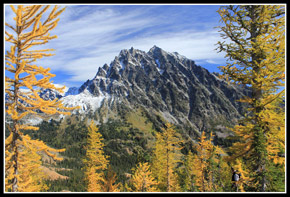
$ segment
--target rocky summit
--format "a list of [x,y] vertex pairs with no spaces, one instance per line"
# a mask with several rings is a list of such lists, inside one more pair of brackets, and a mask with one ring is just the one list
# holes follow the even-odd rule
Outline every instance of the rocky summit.
[[151,116],[157,116],[162,119],[192,130],[197,132],[208,131],[211,129],[218,129],[222,131],[225,125],[229,125],[235,123],[243,115],[243,104],[236,101],[250,92],[247,89],[227,83],[226,81],[219,79],[217,75],[210,72],[204,68],[195,64],[195,62],[175,52],[171,53],[167,52],[156,46],[155,46],[147,52],[132,48],[122,50],[109,65],[107,63],[98,69],[96,76],[92,79],[87,81],[77,90],[73,87],[73,94],[67,94],[62,99],[68,105],[81,105],[79,113],[86,113],[89,111],[97,111],[99,108],[99,113],[106,113],[103,118],[112,112],[118,113],[118,105],[123,105],[133,110],[141,106]]

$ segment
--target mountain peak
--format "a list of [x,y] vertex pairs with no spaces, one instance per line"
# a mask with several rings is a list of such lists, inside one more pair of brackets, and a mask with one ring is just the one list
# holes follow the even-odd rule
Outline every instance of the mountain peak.
[[158,49],[160,50],[161,48],[155,45],[149,50],[153,50]]
[[156,53],[160,52],[159,53],[164,50],[159,47],[155,45],[153,47],[149,49],[148,53],[155,53],[158,52]]
[[194,61],[187,58],[176,52],[167,52],[155,45],[147,52],[132,48],[121,50],[119,55],[111,62],[109,66],[106,64],[99,69],[95,78],[84,83],[78,92],[88,91],[93,95],[97,97],[102,95],[106,95],[124,102],[131,106],[142,106],[148,109],[154,110],[166,115],[166,120],[176,120],[172,123],[179,123],[185,120],[191,124],[199,131],[208,127],[211,121],[219,121],[221,116],[225,119],[233,119],[240,116],[242,107],[240,103],[235,101],[240,98],[245,94],[241,89],[228,84],[221,80],[203,68],[195,64]]

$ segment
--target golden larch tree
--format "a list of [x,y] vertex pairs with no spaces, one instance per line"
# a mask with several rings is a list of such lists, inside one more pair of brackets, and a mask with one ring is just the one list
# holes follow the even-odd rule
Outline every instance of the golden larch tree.
[[104,146],[102,134],[98,132],[98,129],[95,124],[92,120],[88,128],[88,133],[87,144],[85,148],[86,152],[85,158],[83,159],[85,174],[85,178],[87,182],[88,192],[103,192],[103,185],[105,181],[104,179],[105,179],[104,171],[107,170],[109,161],[108,160],[108,156],[105,155],[103,150]]
[[111,166],[109,166],[106,174],[105,174],[103,183],[102,187],[102,191],[105,192],[120,192],[120,183],[117,183],[117,175],[113,170]]
[[[19,167],[18,165],[17,183],[18,189],[17,187],[17,192],[33,192],[46,191],[49,187],[44,183],[44,179],[47,179],[47,177],[44,173],[42,167],[41,154],[45,154],[51,157],[56,161],[60,161],[63,159],[55,154],[57,152],[62,152],[66,149],[56,149],[48,147],[45,143],[39,140],[34,140],[29,137],[29,135],[23,135],[21,141],[18,141],[19,150],[18,155],[18,159]],[[11,164],[13,160],[9,158],[13,155],[10,150],[6,148],[5,153],[6,160],[5,158],[5,191],[12,191],[12,186],[11,181],[15,177],[13,169]],[[11,135],[5,140],[8,145],[11,139]]]
[[156,185],[157,187],[157,182],[154,178],[150,169],[150,167],[149,163],[140,163],[142,162],[138,163],[136,169],[134,169],[134,173],[131,180],[133,187],[133,191],[136,192],[156,192],[157,190]]
[[255,177],[254,181],[257,186],[256,191],[265,192],[267,187],[269,172],[269,162],[278,162],[284,159],[279,158],[279,154],[283,148],[284,144],[282,136],[285,136],[285,117],[282,117],[279,113],[281,106],[272,104],[277,100],[282,98],[285,90],[283,87],[285,82],[285,5],[230,5],[228,6],[222,6],[218,11],[221,17],[221,21],[224,25],[219,27],[222,38],[226,40],[218,43],[218,50],[226,53],[225,57],[229,60],[226,66],[222,66],[223,77],[234,83],[246,86],[251,91],[251,95],[240,100],[248,104],[248,111],[243,121],[233,129],[237,136],[241,136],[241,141],[234,144],[234,149],[238,151],[232,155],[246,158],[251,163],[253,176]]
[[[5,41],[11,44],[10,50],[6,51],[5,60],[5,71],[10,73],[10,75],[5,75],[5,92],[7,95],[5,104],[6,116],[12,119],[12,123],[7,125],[11,135],[5,141],[5,166],[7,171],[6,182],[6,188],[10,191],[14,192],[22,190],[24,188],[22,184],[26,184],[24,180],[19,177],[23,175],[21,161],[25,161],[27,154],[23,153],[28,150],[33,151],[40,149],[46,150],[51,156],[56,157],[50,152],[51,148],[46,145],[35,140],[32,140],[23,134],[23,130],[37,130],[38,128],[24,123],[23,119],[28,115],[33,114],[40,117],[57,113],[62,114],[70,114],[64,110],[70,110],[73,108],[65,108],[59,99],[51,100],[44,100],[38,94],[41,88],[46,89],[48,88],[62,92],[64,88],[56,88],[50,80],[54,75],[49,73],[50,69],[33,64],[39,59],[43,57],[48,57],[54,55],[47,52],[54,50],[52,49],[45,49],[33,50],[35,47],[46,44],[49,40],[56,38],[58,36],[52,36],[48,33],[55,28],[59,20],[58,16],[64,11],[64,8],[59,10],[59,6],[54,6],[48,16],[44,18],[44,13],[48,11],[50,6],[36,5],[29,5],[25,6],[21,5],[16,6],[10,6],[15,16],[14,18],[15,24],[11,24],[5,23]],[[32,146],[28,146],[28,144],[36,144],[41,147]]]
[[241,159],[237,159],[235,162],[234,166],[233,164],[233,169],[237,171],[237,173],[241,175],[241,176],[238,182],[234,184],[237,184],[238,190],[240,192],[245,192],[245,191],[244,187],[248,185],[249,183],[250,185],[251,180],[250,176],[249,178],[250,173],[243,163]]
[[177,175],[175,171],[177,164],[181,162],[182,155],[180,151],[183,147],[182,146],[183,141],[180,134],[176,132],[173,125],[169,123],[166,123],[165,128],[162,129],[163,133],[156,133],[156,141],[155,148],[153,154],[153,158],[152,171],[155,177],[157,178],[158,186],[162,191],[173,192],[179,191],[180,187],[177,180]]
[[212,133],[207,141],[207,138],[205,134],[205,132],[202,132],[199,142],[199,143],[194,146],[195,150],[196,150],[197,154],[195,154],[189,153],[187,160],[188,164],[189,172],[190,175],[193,175],[194,179],[194,184],[198,189],[199,191],[204,192],[209,192],[217,190],[217,186],[214,180],[218,180],[217,176],[214,172],[216,167],[220,160],[218,155],[224,154],[224,151],[219,147],[212,144]]

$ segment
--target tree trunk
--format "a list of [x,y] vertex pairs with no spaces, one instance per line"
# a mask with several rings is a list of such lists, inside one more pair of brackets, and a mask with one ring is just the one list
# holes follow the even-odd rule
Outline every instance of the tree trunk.
[[[255,136],[254,148],[256,153],[257,162],[256,169],[254,169],[258,172],[258,176],[260,187],[260,191],[265,193],[266,189],[266,174],[265,176],[266,170],[266,138],[262,121],[258,115],[263,111],[263,107],[261,105],[261,101],[263,93],[262,90],[262,82],[257,82],[253,76],[254,84],[252,88],[252,98],[254,99],[253,104],[254,111],[253,112],[254,119],[253,119],[255,126],[253,131]],[[255,45],[258,35],[257,18],[257,8],[260,7],[256,5],[252,5],[250,9],[250,16],[252,20],[251,31],[251,40],[254,45],[253,47],[254,49],[258,46]],[[254,52],[251,56],[252,59],[253,73],[258,73],[262,71],[259,65],[261,63],[262,57],[260,57]]]
[[166,166],[166,171],[167,175],[166,173],[167,177],[167,192],[170,192],[170,182],[169,167],[169,151],[167,146],[166,155],[166,161],[167,159],[166,163],[167,161]]
[[13,133],[12,146],[13,155],[12,158],[13,162],[13,166],[14,172],[13,171],[14,178],[12,180],[12,192],[17,192],[18,190],[18,181],[17,177],[18,173],[18,151],[17,142],[19,135],[15,128],[15,126],[13,130],[16,132]]
[[[19,172],[18,171],[18,157],[18,146],[17,142],[19,139],[19,133],[17,128],[18,122],[18,120],[13,120],[13,126],[12,133],[13,131],[12,147],[12,151],[13,157],[12,155],[13,165],[14,172],[13,173],[14,177],[12,180],[12,192],[17,192],[18,190],[18,181],[17,176]],[[21,41],[20,37],[21,31],[21,27],[17,25],[17,41],[18,39],[17,46],[16,66],[16,70],[18,70],[20,66],[21,48]],[[14,97],[15,109],[17,113],[19,113],[18,102],[19,86],[19,82],[16,78],[15,80],[14,85]]]

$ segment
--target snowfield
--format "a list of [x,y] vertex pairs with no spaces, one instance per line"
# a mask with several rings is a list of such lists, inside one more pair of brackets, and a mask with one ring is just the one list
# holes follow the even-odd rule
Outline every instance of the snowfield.
[[93,95],[87,90],[84,91],[84,92],[74,95],[69,95],[61,98],[63,104],[67,107],[73,107],[80,106],[80,108],[75,110],[74,110],[73,114],[74,113],[78,112],[84,114],[91,112],[89,111],[96,111],[101,105],[106,96],[102,95],[98,97],[97,97]]

